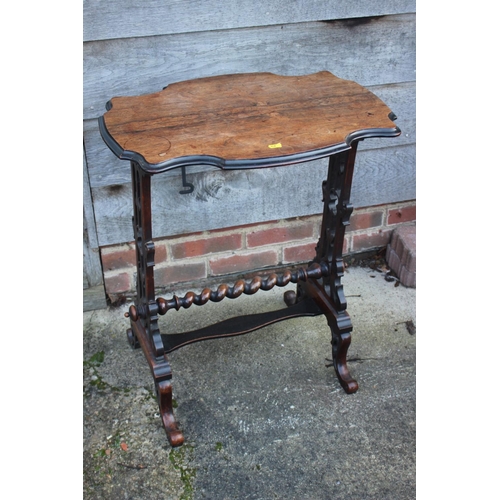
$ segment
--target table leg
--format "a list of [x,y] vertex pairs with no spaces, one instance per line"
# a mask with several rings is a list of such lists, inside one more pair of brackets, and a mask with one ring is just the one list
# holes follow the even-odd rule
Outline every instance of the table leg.
[[333,364],[339,380],[344,389],[348,393],[355,392],[358,388],[358,384],[351,376],[347,367],[346,356],[351,340],[352,323],[346,309],[347,305],[341,281],[344,273],[344,266],[342,257],[345,231],[353,208],[350,202],[351,187],[358,142],[354,142],[349,151],[330,157],[327,180],[323,184],[323,194],[324,210],[320,237],[317,248],[315,261],[327,259],[331,267],[331,275],[323,280],[324,289],[333,303],[333,311],[328,311],[326,315],[332,334],[332,346]]
[[172,377],[170,365],[165,355],[163,343],[158,324],[158,306],[155,299],[154,270],[154,244],[152,240],[151,183],[151,176],[141,170],[137,162],[131,162],[134,209],[133,223],[136,248],[137,280],[135,306],[137,310],[143,312],[139,318],[131,318],[131,328],[127,332],[130,344],[134,347],[141,347],[150,367],[153,377],[162,421],[169,440],[172,446],[178,446],[182,444],[184,439],[178,428],[173,414],[171,381]]
[[324,208],[320,236],[316,249],[316,256],[313,262],[327,262],[330,268],[330,275],[323,278],[321,283],[313,281],[298,284],[296,297],[288,297],[287,303],[298,301],[307,296],[312,297],[322,309],[326,317],[331,330],[332,338],[332,346],[333,364],[340,383],[347,393],[355,392],[358,388],[358,384],[351,376],[347,367],[346,359],[347,351],[351,341],[352,323],[346,309],[347,305],[341,281],[344,269],[342,253],[345,233],[353,208],[350,202],[350,193],[357,146],[356,141],[348,151],[331,156],[329,160],[328,175],[322,186]]

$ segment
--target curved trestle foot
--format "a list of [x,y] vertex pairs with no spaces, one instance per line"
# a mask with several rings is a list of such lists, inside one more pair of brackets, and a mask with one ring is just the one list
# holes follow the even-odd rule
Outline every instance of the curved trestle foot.
[[284,300],[285,304],[289,307],[296,304],[297,302],[297,295],[295,291],[289,290],[284,293]]
[[299,282],[298,281],[297,286],[295,291],[291,290],[284,292],[284,300],[285,304],[289,307],[296,304],[304,299],[308,295],[303,286],[303,283]]
[[357,382],[352,377],[347,366],[346,357],[349,346],[351,342],[351,337],[350,333],[344,333],[342,334],[332,334],[332,342],[333,365],[339,381],[345,392],[349,394],[357,391],[359,387]]
[[134,349],[136,349],[140,348],[140,343],[137,337],[132,330],[132,329],[128,328],[126,332],[129,345]]
[[167,437],[172,447],[176,447],[181,446],[184,442],[184,437],[182,433],[179,429],[173,413],[172,396],[172,386],[170,380],[166,380],[155,383],[155,385],[162,422],[167,435]]

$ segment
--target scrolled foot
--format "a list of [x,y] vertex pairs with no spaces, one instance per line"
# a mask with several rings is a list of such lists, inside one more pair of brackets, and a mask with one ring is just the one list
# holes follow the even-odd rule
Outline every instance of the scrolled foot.
[[333,363],[332,363],[340,383],[345,392],[349,394],[356,392],[359,387],[357,382],[352,377],[347,366],[346,357],[348,348],[351,342],[351,337],[349,333],[346,333],[338,335],[333,335],[332,343]]
[[127,337],[129,345],[134,349],[136,349],[140,347],[140,344],[138,339],[132,330],[133,329],[127,329]]
[[297,303],[297,296],[295,291],[289,290],[284,293],[284,300],[285,304],[289,307]]
[[340,370],[336,367],[336,372],[340,383],[342,387],[347,394],[355,393],[359,387],[357,381],[352,378],[346,366],[340,368]]
[[162,422],[167,435],[167,437],[172,447],[176,447],[181,446],[184,442],[184,437],[182,433],[179,429],[173,413],[172,398],[172,389],[171,382],[168,380],[156,383],[156,389]]

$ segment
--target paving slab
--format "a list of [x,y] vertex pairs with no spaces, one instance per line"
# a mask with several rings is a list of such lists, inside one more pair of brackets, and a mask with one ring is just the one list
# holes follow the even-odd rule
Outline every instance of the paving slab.
[[[300,318],[281,322],[240,337],[205,341],[183,347],[168,356],[172,367],[176,417],[185,436],[185,445],[172,450],[161,425],[150,372],[141,350],[130,349],[125,334],[129,321],[123,316],[127,306],[84,313],[84,499],[267,499],[377,499],[414,499],[416,494],[415,383],[416,330],[415,290],[386,280],[384,274],[364,266],[347,268],[343,282],[354,327],[348,361],[352,376],[360,383],[356,394],[345,394],[325,358],[331,358],[330,332],[324,317]],[[273,290],[180,311],[171,311],[159,321],[163,333],[190,330],[239,314],[282,308],[284,292],[292,286]]]

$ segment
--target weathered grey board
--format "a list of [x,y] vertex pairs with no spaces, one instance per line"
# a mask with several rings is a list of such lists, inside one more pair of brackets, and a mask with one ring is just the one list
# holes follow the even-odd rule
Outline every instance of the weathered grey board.
[[[103,283],[102,270],[100,262],[99,249],[95,247],[92,247],[89,241],[89,232],[84,215],[83,224],[83,274],[84,288],[95,286]],[[97,235],[94,236],[97,240]]]
[[[188,180],[195,185],[194,193],[180,196],[181,182],[180,173],[176,172],[170,176],[153,176],[153,237],[159,237],[227,227],[243,224],[321,213],[322,209],[321,183],[326,178],[326,159],[307,163],[279,168],[245,171],[228,171],[214,170],[194,175],[188,174]],[[395,202],[415,198],[415,148],[412,144],[359,152],[352,192],[352,201],[355,207]],[[131,219],[132,213],[132,197],[130,183],[117,186],[95,188],[93,192],[98,236],[100,245],[114,244],[133,240]]]
[[83,310],[87,311],[106,307],[106,301],[100,257],[99,253],[97,233],[95,224],[91,192],[88,176],[85,151],[83,157],[83,290]]
[[88,288],[84,287],[83,294],[83,311],[89,311],[101,309],[105,309],[107,305],[105,292],[104,285],[99,285],[99,286]]
[[83,253],[84,275],[84,288],[103,284],[101,265],[99,253],[99,245],[94,217],[94,212],[86,162],[85,152],[83,152]]
[[415,14],[402,14],[356,20],[349,19],[326,22],[313,22],[232,30],[210,31],[84,43],[84,119],[96,118],[100,115],[110,97],[120,95],[134,95],[155,92],[172,82],[220,74],[267,71],[285,75],[308,74],[325,69],[342,78],[353,80],[365,86],[415,81]]
[[414,144],[400,147],[394,147],[360,152],[355,168],[353,181],[351,201],[355,208],[371,206],[416,199],[416,152]]
[[84,149],[83,152],[83,204],[84,224],[84,228],[87,232],[89,245],[90,248],[98,248],[98,244],[96,231],[93,210],[90,182],[88,173],[87,158]]
[[245,1],[223,0],[143,0],[139,2],[135,0],[85,0],[83,5],[84,41],[148,36],[165,34],[241,28],[256,26],[264,26],[322,20],[364,17],[415,12],[416,4],[414,0],[326,0],[285,2],[281,0],[261,0]]
[[83,311],[98,309],[106,307],[106,299],[103,282],[102,271],[100,261],[99,252],[91,248],[88,237],[88,229],[84,216],[83,259]]

